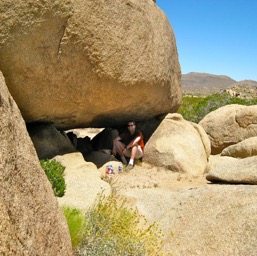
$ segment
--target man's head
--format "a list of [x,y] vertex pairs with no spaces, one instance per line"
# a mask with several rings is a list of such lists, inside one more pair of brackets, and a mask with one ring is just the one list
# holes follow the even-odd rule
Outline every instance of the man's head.
[[128,127],[128,129],[131,135],[134,134],[136,127],[135,121],[131,120],[133,121],[130,121],[127,123]]

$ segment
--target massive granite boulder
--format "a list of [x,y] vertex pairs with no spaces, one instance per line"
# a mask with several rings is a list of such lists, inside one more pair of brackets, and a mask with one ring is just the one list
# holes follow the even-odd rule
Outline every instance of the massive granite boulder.
[[35,150],[26,130],[25,124],[18,109],[16,104],[8,91],[3,78],[2,73],[0,73],[0,139],[1,143],[0,152],[0,239],[0,255],[72,255],[71,245],[69,233],[66,221],[58,206],[58,204],[46,175],[40,166]]
[[37,1],[23,0],[19,1],[9,0],[1,0],[0,5],[0,39],[0,66],[6,79],[7,85],[19,107],[26,122],[36,121],[53,122],[55,127],[65,129],[79,127],[113,127],[119,124],[124,124],[127,120],[132,118],[138,121],[143,121],[162,114],[176,111],[181,101],[181,74],[174,34],[171,25],[164,14],[153,1],[145,0],[108,1],[82,0],[55,0]]
[[210,139],[211,143],[211,154],[217,154],[221,153],[223,149],[231,145],[236,144],[248,138],[253,137],[257,135],[257,105],[251,106],[246,106],[234,104],[224,106],[210,113],[203,118],[199,123],[204,129],[208,135]]
[[203,129],[197,125],[184,120],[180,114],[168,114],[153,134],[146,144],[145,149],[144,161],[145,161],[155,166],[161,166],[173,171],[193,175],[203,174],[207,165],[207,160],[210,154],[210,141],[207,135]]

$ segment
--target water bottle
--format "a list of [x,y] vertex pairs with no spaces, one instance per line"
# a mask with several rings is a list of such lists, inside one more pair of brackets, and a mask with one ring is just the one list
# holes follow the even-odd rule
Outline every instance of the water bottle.
[[118,173],[122,173],[123,169],[123,168],[120,164],[118,167]]

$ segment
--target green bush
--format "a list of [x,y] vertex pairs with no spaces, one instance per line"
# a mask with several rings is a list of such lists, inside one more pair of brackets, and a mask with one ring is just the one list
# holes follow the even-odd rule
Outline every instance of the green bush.
[[231,104],[250,105],[256,105],[257,103],[257,99],[244,99],[233,97],[229,95],[226,93],[215,93],[206,97],[183,97],[181,106],[180,107],[178,111],[186,120],[191,121],[197,123],[203,119],[207,114],[223,106]]
[[204,98],[198,97],[193,97],[187,96],[182,98],[182,102],[180,108],[178,109],[178,113],[180,113],[184,118],[185,119],[189,121],[197,122],[196,119],[196,115],[195,106]]
[[65,181],[63,175],[65,168],[64,166],[63,166],[58,162],[54,159],[52,160],[46,159],[44,160],[40,160],[40,163],[48,178],[52,186],[55,196],[61,197],[65,194],[66,186]]
[[83,237],[84,227],[84,217],[83,213],[79,210],[70,208],[71,207],[62,207],[68,225],[71,238],[72,246],[74,250],[81,242]]
[[160,251],[163,243],[163,236],[161,231],[155,223],[148,225],[146,219],[139,214],[137,210],[130,209],[125,206],[126,201],[116,194],[115,193],[106,198],[102,194],[93,208],[88,211],[85,215],[85,231],[83,237],[83,241],[76,252],[76,256],[92,255],[111,256],[121,256],[131,255],[135,256],[144,255],[163,255]]

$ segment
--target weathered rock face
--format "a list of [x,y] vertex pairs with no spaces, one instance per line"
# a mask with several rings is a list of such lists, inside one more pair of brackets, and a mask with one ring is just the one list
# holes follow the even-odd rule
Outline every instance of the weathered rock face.
[[209,172],[206,176],[206,179],[213,182],[225,182],[230,183],[253,184],[257,185],[257,171],[256,173],[257,165],[257,156],[251,156],[253,157],[249,157],[241,159],[240,159],[229,157],[223,158],[225,157],[219,157],[219,163],[218,163],[211,168]]
[[90,127],[112,127],[118,124],[126,123],[128,119],[146,120],[159,115],[176,111],[181,101],[181,74],[174,35],[171,27],[166,17],[153,1],[145,0],[110,1],[80,0],[69,1],[65,0],[48,0],[43,2],[24,0],[17,2],[13,6],[14,0],[1,0],[0,9],[3,14],[0,19],[0,66],[6,79],[7,86],[17,103],[26,121],[47,121],[54,122],[55,126],[59,128]]
[[199,188],[185,189],[181,189],[174,191],[147,189],[130,191],[126,193],[127,196],[134,197],[137,201],[136,205],[141,213],[145,215],[150,222],[157,221],[161,228],[168,234],[172,231],[175,235],[167,238],[166,250],[177,256],[207,256],[228,255],[239,256],[253,256],[257,254],[256,240],[257,234],[257,228],[256,224],[257,218],[257,201],[256,203],[257,190],[256,186],[248,185],[206,185]]
[[44,159],[48,158],[48,159],[52,158],[57,155],[62,155],[67,153],[71,153],[76,151],[76,149],[66,134],[64,133],[59,132],[53,125],[54,124],[32,124],[27,126],[28,131],[31,139],[36,150],[39,159]]
[[[186,173],[192,175],[203,174],[205,170],[210,151],[210,143],[206,134],[201,136],[204,132],[201,128],[197,129],[189,122],[183,119],[183,117],[179,114],[168,114],[151,137],[146,144],[145,149],[144,161],[156,166],[161,166],[176,172]],[[202,140],[203,136],[205,139]]]
[[63,215],[58,207],[57,201],[53,194],[50,184],[39,163],[35,150],[26,130],[25,124],[18,109],[16,104],[8,91],[3,78],[2,73],[0,73],[0,139],[1,143],[0,154],[0,239],[0,255],[72,255],[69,233],[66,222]]
[[202,141],[202,143],[204,147],[207,159],[208,159],[211,154],[211,145],[210,140],[204,129],[199,125],[193,122],[190,122],[191,125],[195,128],[199,135]]
[[68,206],[77,209],[85,210],[93,206],[99,194],[102,193],[106,196],[110,195],[111,191],[111,185],[101,179],[101,172],[97,170],[96,166],[92,163],[85,161],[81,153],[72,153],[61,156],[56,156],[55,159],[59,162],[66,167],[64,172],[65,176],[65,180],[67,185],[66,191],[64,196],[58,199],[59,204],[64,206]]
[[231,164],[231,166],[234,164],[236,159],[232,157],[216,155],[210,155],[208,163],[206,169],[206,173],[208,173],[220,166],[222,166],[224,164],[228,165]]
[[204,129],[208,135],[210,139],[211,143],[211,154],[219,154],[225,148],[229,146],[237,143],[246,139],[257,135],[257,116],[256,114],[257,110],[257,106],[247,106],[232,104],[234,105],[227,105],[216,110],[210,113],[203,118],[199,123]]
[[235,157],[244,158],[257,155],[257,137],[251,137],[249,138],[244,140],[234,145],[229,146],[226,148],[221,152],[221,156],[228,156]]

